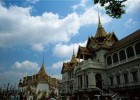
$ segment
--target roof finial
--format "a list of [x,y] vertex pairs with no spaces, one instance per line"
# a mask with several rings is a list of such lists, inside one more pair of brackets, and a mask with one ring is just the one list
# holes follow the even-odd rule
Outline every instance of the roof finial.
[[[103,27],[102,26],[100,19],[99,11],[99,7],[98,10],[98,21],[99,19],[97,31],[95,37],[100,38],[107,36],[106,35],[106,33]],[[103,40],[102,38],[101,40]]]
[[101,25],[100,16],[99,11],[99,7],[97,7],[98,9],[98,18],[99,22],[98,20],[98,25]]
[[73,56],[75,56],[74,48],[74,44],[73,47]]
[[44,53],[43,56],[42,67],[44,67]]

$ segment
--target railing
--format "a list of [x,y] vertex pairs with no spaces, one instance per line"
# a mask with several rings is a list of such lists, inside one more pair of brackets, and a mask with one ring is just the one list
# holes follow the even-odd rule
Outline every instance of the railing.
[[96,85],[90,85],[86,86],[87,85],[84,86],[80,87],[82,86],[74,87],[75,92],[76,91],[85,91],[95,89],[97,89]]
[[125,63],[129,62],[133,60],[135,60],[139,58],[140,58],[140,53],[139,55],[133,56],[128,58],[127,56],[127,58],[116,63],[112,63],[111,65],[107,65],[108,68],[111,68]]
[[79,66],[83,68],[84,69],[91,67],[95,68],[99,68],[103,69],[104,68],[104,64],[101,62],[89,60],[83,60],[85,61],[80,62]]

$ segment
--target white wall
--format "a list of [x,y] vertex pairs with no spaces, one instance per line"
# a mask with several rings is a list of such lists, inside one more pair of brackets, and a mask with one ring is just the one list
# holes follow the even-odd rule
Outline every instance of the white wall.
[[96,59],[98,60],[99,58],[99,62],[101,62],[105,63],[105,57],[104,56],[107,51],[105,50],[101,50],[95,53],[97,54],[96,58],[97,57]]
[[36,92],[37,94],[39,90],[42,91],[46,91],[48,94],[49,90],[49,85],[44,83],[39,83],[37,86]]

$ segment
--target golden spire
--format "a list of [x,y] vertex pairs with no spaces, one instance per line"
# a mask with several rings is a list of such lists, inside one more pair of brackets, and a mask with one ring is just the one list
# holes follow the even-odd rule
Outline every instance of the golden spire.
[[73,47],[73,54],[70,62],[73,63],[77,63],[77,61],[74,50],[74,45]]
[[41,67],[38,74],[46,74],[45,70],[44,59],[44,55],[43,57],[42,66]]
[[44,54],[43,57],[42,66],[40,67],[44,67]]
[[98,8],[98,26],[97,31],[95,37],[100,38],[101,36],[101,38],[106,36],[107,35],[103,27],[102,26],[100,19],[99,10]]
[[100,20],[99,9],[98,10],[98,27],[102,27],[101,21]]
[[73,47],[73,55],[75,58],[74,46]]

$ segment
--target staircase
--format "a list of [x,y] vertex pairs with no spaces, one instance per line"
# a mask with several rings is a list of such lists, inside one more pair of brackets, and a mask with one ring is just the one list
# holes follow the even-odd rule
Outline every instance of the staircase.
[[119,98],[119,94],[112,91],[108,89],[102,89],[98,88],[98,90],[99,90],[101,95],[106,98],[110,98],[112,100],[117,100]]

